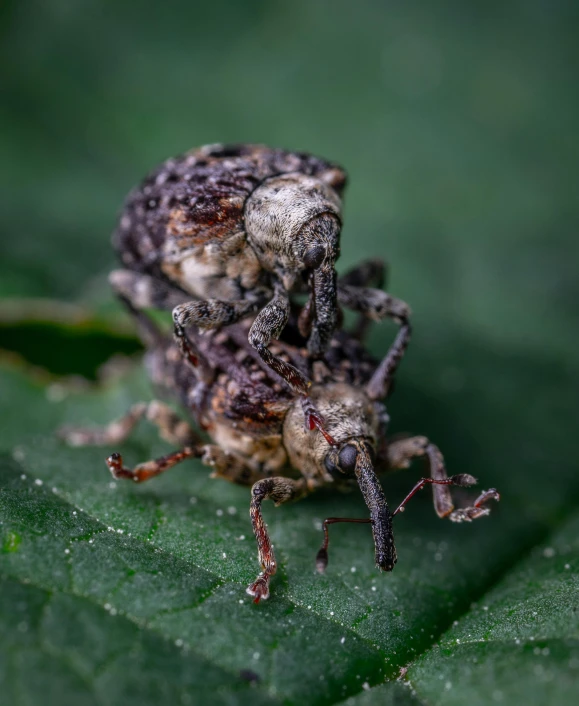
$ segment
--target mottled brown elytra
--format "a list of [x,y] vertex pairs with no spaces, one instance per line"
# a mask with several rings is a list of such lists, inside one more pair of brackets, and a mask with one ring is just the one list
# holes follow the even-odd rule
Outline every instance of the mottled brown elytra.
[[[335,269],[342,225],[342,196],[347,176],[340,166],[311,155],[258,145],[207,145],[166,161],[151,172],[127,198],[112,241],[124,268],[111,272],[110,281],[118,295],[138,310],[150,307],[172,310],[176,336],[184,345],[186,329],[211,330],[234,324],[250,314],[256,315],[247,338],[262,360],[302,397],[307,398],[311,382],[299,368],[272,353],[271,341],[279,337],[288,320],[291,295],[302,293],[308,297],[299,322],[310,356],[322,357],[338,324],[340,305],[357,311],[374,320],[390,317],[399,322],[410,314],[405,303],[373,287],[381,287],[381,265],[367,264],[359,279],[337,278]],[[304,403],[308,426],[321,428],[320,417],[311,401]],[[190,346],[186,356],[195,365],[195,355]]]

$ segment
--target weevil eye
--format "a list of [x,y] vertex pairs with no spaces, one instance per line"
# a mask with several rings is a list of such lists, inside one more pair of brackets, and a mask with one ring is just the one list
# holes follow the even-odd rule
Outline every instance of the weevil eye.
[[343,475],[338,467],[335,462],[335,451],[331,451],[325,456],[324,462],[326,469],[333,478],[337,480],[343,478]]
[[305,252],[303,259],[306,268],[311,269],[317,269],[322,263],[324,259],[325,255],[325,248],[321,245],[314,245]]
[[343,473],[354,473],[358,451],[354,445],[350,444],[346,444],[340,451],[338,457],[338,464]]

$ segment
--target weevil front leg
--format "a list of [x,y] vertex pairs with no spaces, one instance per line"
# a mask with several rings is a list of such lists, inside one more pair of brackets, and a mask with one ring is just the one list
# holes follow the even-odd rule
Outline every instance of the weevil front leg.
[[288,295],[284,288],[278,285],[273,298],[257,315],[249,331],[248,338],[250,344],[257,352],[265,364],[274,372],[285,381],[294,392],[300,395],[307,395],[311,383],[297,368],[271,353],[268,346],[272,340],[279,338],[289,318],[290,304]]
[[253,583],[248,586],[247,593],[254,597],[255,604],[269,597],[269,580],[276,573],[277,565],[273,549],[261,511],[261,505],[264,500],[269,499],[273,500],[276,506],[289,501],[304,497],[310,490],[305,479],[296,480],[284,477],[265,478],[255,483],[251,490],[250,517],[258,548],[258,557],[262,571]]
[[406,504],[415,494],[426,485],[432,485],[435,511],[440,518],[446,518],[456,522],[470,521],[490,514],[490,509],[484,505],[491,499],[498,501],[500,497],[498,492],[494,488],[484,492],[474,501],[473,505],[455,510],[449,486],[470,487],[478,482],[471,474],[458,474],[448,477],[443,457],[439,449],[425,437],[418,436],[393,442],[387,449],[387,462],[390,469],[408,468],[413,459],[426,456],[429,460],[430,470],[430,478],[422,478],[407,495],[392,515],[403,511]]
[[257,352],[266,365],[281,378],[296,393],[302,396],[302,400],[306,427],[310,430],[317,428],[325,437],[324,420],[308,396],[311,381],[293,365],[272,354],[268,347],[271,340],[279,337],[289,318],[290,305],[287,293],[281,286],[276,286],[275,296],[257,315],[250,329],[248,336],[249,343]]
[[[143,310],[149,308],[180,311],[188,306],[200,304],[204,302],[187,302],[189,295],[159,279],[148,275],[127,270],[115,270],[109,276],[109,281],[114,291],[136,321],[141,335],[148,344],[156,345],[159,331],[155,336],[156,327]],[[184,328],[176,325],[174,333],[182,354],[196,372],[198,378],[207,384],[212,378],[213,372],[208,362],[200,352],[196,344],[187,337]]]

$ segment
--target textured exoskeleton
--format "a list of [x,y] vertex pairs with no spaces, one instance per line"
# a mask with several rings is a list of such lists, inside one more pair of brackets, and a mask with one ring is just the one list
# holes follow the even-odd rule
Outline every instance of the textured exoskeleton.
[[[323,485],[357,481],[370,515],[362,519],[330,518],[324,522],[324,542],[315,561],[320,572],[327,566],[328,525],[334,522],[366,522],[372,524],[376,565],[382,570],[391,571],[397,559],[391,519],[417,490],[427,484],[432,484],[436,514],[461,523],[489,514],[485,502],[499,497],[494,489],[482,493],[471,506],[454,509],[449,486],[470,486],[477,481],[467,473],[448,477],[440,450],[422,436],[389,442],[386,436],[388,417],[383,401],[409,337],[409,325],[405,322],[383,361],[377,364],[352,335],[340,330],[333,339],[324,362],[311,360],[305,349],[306,341],[291,322],[282,341],[271,344],[276,354],[314,380],[310,397],[326,419],[323,434],[309,434],[303,424],[303,403],[300,396],[281,383],[247,342],[247,327],[239,324],[196,340],[200,364],[195,370],[186,364],[172,339],[159,333],[146,316],[136,312],[148,350],[146,361],[155,384],[180,401],[197,425],[211,437],[208,443],[163,402],[138,403],[122,418],[99,430],[63,429],[62,436],[74,445],[120,443],[142,417],[157,425],[163,437],[180,448],[165,456],[127,469],[117,452],[107,458],[107,464],[115,478],[126,478],[142,483],[185,459],[197,457],[213,469],[213,476],[251,487],[250,515],[257,542],[261,572],[247,590],[257,602],[268,597],[270,580],[276,571],[276,561],[261,511],[262,501],[269,498],[277,505],[304,496]],[[421,479],[394,512],[389,509],[376,472],[407,467],[413,458],[423,456],[430,461],[430,477]]]
[[[163,162],[128,196],[113,241],[124,268],[111,273],[110,280],[115,291],[137,309],[152,307],[172,309],[175,331],[186,357],[195,365],[196,354],[185,337],[186,328],[209,330],[232,324],[251,314],[257,313],[247,337],[264,362],[298,393],[306,397],[310,382],[301,370],[271,353],[270,342],[279,336],[287,321],[290,308],[289,293],[310,294],[299,321],[311,356],[320,356],[327,348],[338,321],[339,303],[376,320],[389,316],[399,321],[410,314],[407,305],[381,291],[346,279],[338,281],[334,264],[338,257],[342,207],[341,198],[347,177],[341,167],[314,156],[255,145],[210,145]],[[380,288],[381,269],[378,265],[368,279]]]

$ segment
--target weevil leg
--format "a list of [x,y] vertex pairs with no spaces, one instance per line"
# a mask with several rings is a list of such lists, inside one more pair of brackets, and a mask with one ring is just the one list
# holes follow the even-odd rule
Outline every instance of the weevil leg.
[[256,538],[258,549],[258,557],[262,571],[254,582],[248,586],[247,593],[254,597],[255,604],[269,597],[269,585],[270,577],[276,573],[277,566],[273,549],[261,511],[261,505],[264,500],[269,499],[273,500],[276,506],[291,500],[295,500],[304,496],[309,492],[306,479],[296,480],[284,477],[274,477],[261,480],[253,485],[251,492],[250,514],[253,530]]
[[[158,344],[162,335],[160,331],[150,318],[142,310],[151,307],[167,310],[177,310],[182,306],[186,306],[189,295],[159,279],[147,275],[126,270],[115,270],[109,276],[109,281],[114,291],[136,321],[141,337],[147,344],[152,346]],[[206,383],[211,381],[213,373],[206,359],[200,352],[197,346],[185,333],[184,329],[175,327],[175,338],[183,356],[190,364],[195,371],[199,379]]]
[[418,436],[396,441],[389,445],[387,451],[387,462],[390,469],[408,468],[412,459],[426,456],[429,460],[430,470],[430,478],[422,478],[407,495],[394,512],[393,516],[403,511],[405,505],[416,493],[426,485],[432,485],[435,511],[440,518],[448,518],[456,522],[470,521],[489,514],[491,510],[484,504],[491,499],[499,501],[500,497],[496,489],[491,489],[482,493],[471,506],[455,510],[449,486],[470,487],[478,482],[471,474],[458,474],[448,477],[443,457],[439,449],[425,437]]
[[283,288],[278,286],[274,297],[258,314],[249,331],[248,338],[250,345],[256,350],[263,361],[271,370],[284,380],[294,392],[302,396],[305,422],[306,428],[310,430],[318,429],[327,439],[329,438],[324,428],[324,419],[308,396],[311,381],[293,365],[276,356],[269,350],[268,346],[272,339],[277,339],[287,323],[290,305],[287,293]]
[[91,429],[69,426],[62,427],[58,432],[58,436],[72,446],[86,446],[90,445],[101,446],[121,443],[128,437],[141,419],[146,419],[158,428],[160,436],[168,442],[187,446],[202,443],[201,439],[188,423],[180,418],[169,406],[157,399],[147,403],[141,402],[134,404],[126,414],[103,427]]
[[274,297],[257,315],[249,331],[248,338],[250,344],[258,353],[265,364],[287,383],[294,392],[301,395],[307,395],[311,383],[297,368],[271,353],[268,347],[272,339],[278,339],[288,321],[290,308],[289,298],[286,291],[279,285],[275,291]]
[[[381,290],[386,287],[387,277],[387,267],[383,260],[377,258],[365,260],[339,277],[338,282],[338,290],[345,285],[356,287],[373,287]],[[372,319],[361,313],[352,331],[352,335],[359,341],[364,341],[369,331]]]
[[324,520],[322,524],[324,539],[321,547],[316,556],[316,568],[319,573],[324,573],[327,567],[329,556],[328,557],[329,535],[328,526],[331,524],[344,523],[372,524],[372,519],[368,518],[346,518],[332,517]]
[[410,323],[406,318],[401,320],[402,325],[393,343],[366,386],[366,391],[371,400],[378,401],[386,397],[394,376],[408,346],[412,331]]
[[340,276],[338,280],[338,285],[347,285],[355,287],[375,287],[379,289],[383,289],[386,283],[387,273],[387,267],[384,261],[379,258],[371,258],[361,262]]
[[194,325],[197,329],[206,330],[213,330],[235,323],[256,310],[258,304],[254,301],[242,300],[228,302],[217,300],[200,300],[182,303],[175,307],[172,313],[174,325],[174,336],[183,356],[190,364],[204,382],[208,383],[212,380],[213,373],[204,356],[200,353],[199,348],[186,333],[186,327]]
[[114,478],[117,479],[125,478],[139,483],[144,482],[154,477],[163,473],[184,460],[191,458],[198,458],[202,456],[204,448],[203,446],[196,446],[190,447],[186,446],[179,450],[155,459],[138,464],[134,469],[130,469],[123,466],[122,456],[118,453],[113,453],[106,459],[106,463]]
[[405,302],[380,289],[345,285],[338,281],[338,301],[340,305],[362,314],[371,320],[378,321],[389,318],[401,323],[408,319],[411,313],[410,308]]
[[254,313],[258,308],[259,303],[254,300],[248,300],[225,301],[213,299],[206,300],[195,300],[182,303],[175,307],[172,314],[175,327],[177,334],[177,329],[183,330],[187,327],[192,325],[202,330],[215,330],[236,323],[247,316]]

